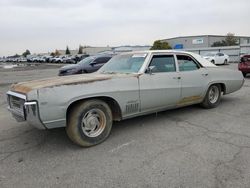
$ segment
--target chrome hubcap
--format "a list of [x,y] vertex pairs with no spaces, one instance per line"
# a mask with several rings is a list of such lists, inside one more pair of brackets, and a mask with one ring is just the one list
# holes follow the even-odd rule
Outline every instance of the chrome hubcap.
[[210,103],[216,103],[219,97],[219,91],[218,87],[214,86],[212,86],[209,92],[209,95],[208,95]]
[[83,133],[87,136],[90,137],[96,137],[100,135],[103,131],[105,129],[106,123],[106,118],[104,113],[102,110],[98,109],[94,108],[96,109],[92,109],[87,112],[82,119],[81,125]]

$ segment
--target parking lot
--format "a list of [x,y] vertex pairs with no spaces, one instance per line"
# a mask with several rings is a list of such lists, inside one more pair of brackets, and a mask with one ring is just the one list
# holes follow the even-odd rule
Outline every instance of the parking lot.
[[[114,123],[110,137],[102,144],[89,148],[81,148],[72,143],[66,135],[64,128],[42,131],[34,128],[24,123],[17,123],[6,108],[5,94],[11,83],[53,76],[57,76],[59,65],[39,65],[31,66],[27,69],[20,67],[4,69],[0,67],[0,187],[92,187],[171,187],[175,188],[198,187],[230,187],[234,188],[249,187],[250,181],[250,77],[246,78],[243,88],[239,91],[229,95],[223,96],[221,103],[217,108],[206,110],[197,105],[158,113]],[[220,66],[224,68],[237,69],[237,64]]]

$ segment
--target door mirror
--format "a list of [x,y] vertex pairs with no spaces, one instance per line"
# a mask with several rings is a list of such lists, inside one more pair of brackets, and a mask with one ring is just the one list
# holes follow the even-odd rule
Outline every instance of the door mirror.
[[151,76],[153,73],[153,71],[157,68],[154,66],[150,66],[146,69],[146,73],[150,74]]

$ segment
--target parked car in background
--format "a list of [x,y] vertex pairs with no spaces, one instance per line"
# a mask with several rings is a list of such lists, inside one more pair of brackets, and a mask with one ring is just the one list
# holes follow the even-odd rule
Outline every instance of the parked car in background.
[[214,64],[227,64],[229,61],[229,56],[223,53],[219,52],[211,52],[207,53],[202,57],[209,61],[213,63]]
[[77,62],[75,61],[73,56],[69,56],[62,59],[63,64],[64,63],[70,64],[74,64]]
[[[7,93],[8,101],[8,108],[15,118],[19,121],[25,121],[37,128],[42,129],[50,129],[54,128],[65,127],[69,138],[75,143],[81,146],[87,147],[95,145],[100,143],[107,139],[111,132],[113,121],[117,121],[169,109],[177,108],[195,104],[200,104],[205,108],[216,108],[220,103],[222,94],[227,95],[240,89],[244,83],[244,79],[240,71],[220,68],[204,59],[194,53],[168,50],[159,50],[157,51],[148,51],[124,53],[115,56],[96,73],[84,75],[76,75],[65,77],[56,77],[20,83],[13,85]],[[92,62],[93,57],[88,57],[89,62]]]
[[111,59],[113,55],[98,55],[96,56],[90,56],[85,58],[76,64],[72,65],[68,65],[64,66],[59,69],[59,74],[57,75],[62,76],[76,74],[87,73],[91,73],[96,71],[100,68],[107,62]]
[[250,74],[250,55],[245,55],[243,56],[242,56],[239,65],[238,63],[238,68],[242,73],[245,78],[249,72]]
[[87,57],[89,57],[89,55],[87,54],[78,54],[74,56],[73,59],[73,61],[74,59],[76,63],[79,62]]
[[42,63],[46,62],[46,59],[42,56],[39,56],[31,58],[32,63],[33,62],[37,62]]

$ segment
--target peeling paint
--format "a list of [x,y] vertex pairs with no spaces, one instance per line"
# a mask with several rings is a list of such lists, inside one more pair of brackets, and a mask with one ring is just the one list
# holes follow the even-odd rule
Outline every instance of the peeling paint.
[[179,105],[183,105],[191,103],[194,103],[202,100],[202,97],[200,96],[192,96],[188,97],[185,97],[180,100],[177,104],[179,107]]

